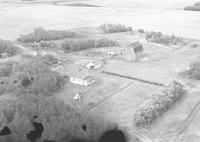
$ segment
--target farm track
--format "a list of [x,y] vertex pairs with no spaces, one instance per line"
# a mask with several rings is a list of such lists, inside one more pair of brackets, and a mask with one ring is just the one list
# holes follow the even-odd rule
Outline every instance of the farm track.
[[123,75],[111,72],[104,71],[100,72],[106,74],[120,77],[129,79],[139,81],[140,82],[149,84],[159,86],[164,86],[164,84],[152,81],[142,79],[134,77]]

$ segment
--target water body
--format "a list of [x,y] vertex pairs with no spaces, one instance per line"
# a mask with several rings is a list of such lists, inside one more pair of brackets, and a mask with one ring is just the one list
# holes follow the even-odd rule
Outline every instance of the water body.
[[181,0],[177,1],[171,0],[128,0],[91,0],[86,3],[102,6],[100,7],[79,7],[61,6],[50,4],[20,4],[4,3],[0,3],[0,38],[14,40],[21,34],[25,34],[32,31],[36,27],[41,26],[48,29],[67,29],[85,27],[91,27],[98,26],[103,23],[118,23],[125,24],[131,26],[135,29],[142,28],[146,30],[151,30],[160,31],[167,34],[175,34],[181,36],[197,39],[200,39],[200,12],[192,11],[185,11],[181,10],[186,6],[194,4],[197,0]]

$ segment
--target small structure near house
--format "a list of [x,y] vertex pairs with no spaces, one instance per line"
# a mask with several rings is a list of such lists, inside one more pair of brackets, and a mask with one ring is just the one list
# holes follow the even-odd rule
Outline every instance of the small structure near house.
[[143,46],[140,42],[136,41],[136,42],[130,44],[125,47],[122,54],[122,58],[126,60],[127,61],[135,61],[137,57],[143,53]]
[[58,61],[57,64],[60,65],[63,63],[60,61]]
[[96,61],[92,61],[86,64],[86,67],[91,70],[95,70],[99,69],[105,64],[103,60],[94,60]]
[[94,76],[91,71],[87,70],[87,69],[76,66],[76,67],[70,69],[70,72],[67,73],[70,78],[70,82],[74,84],[82,85],[87,86],[92,84],[96,81],[95,80]]
[[79,93],[75,94],[75,96],[73,98],[73,100],[79,100],[77,101],[81,100],[82,96],[83,98],[83,93]]
[[118,53],[114,52],[110,51],[111,52],[107,52],[107,55],[111,57],[116,55]]
[[88,63],[87,66],[88,69],[94,69],[95,67],[94,63]]

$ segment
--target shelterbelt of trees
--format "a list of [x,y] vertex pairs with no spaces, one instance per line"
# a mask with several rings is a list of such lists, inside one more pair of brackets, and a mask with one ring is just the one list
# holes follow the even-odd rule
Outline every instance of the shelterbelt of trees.
[[30,43],[35,42],[46,41],[62,39],[69,38],[77,38],[81,37],[81,35],[77,33],[69,31],[61,30],[47,30],[41,27],[35,29],[33,29],[35,30],[31,33],[24,35],[22,35],[22,36],[18,38],[18,41],[25,43]]

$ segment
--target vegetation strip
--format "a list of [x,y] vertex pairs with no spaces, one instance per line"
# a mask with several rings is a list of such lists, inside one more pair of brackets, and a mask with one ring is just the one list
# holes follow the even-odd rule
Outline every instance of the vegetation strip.
[[152,81],[144,80],[142,79],[129,76],[119,74],[105,71],[100,72],[102,73],[115,76],[119,76],[120,77],[129,79],[138,81],[149,84],[159,86],[164,86],[164,84]]

